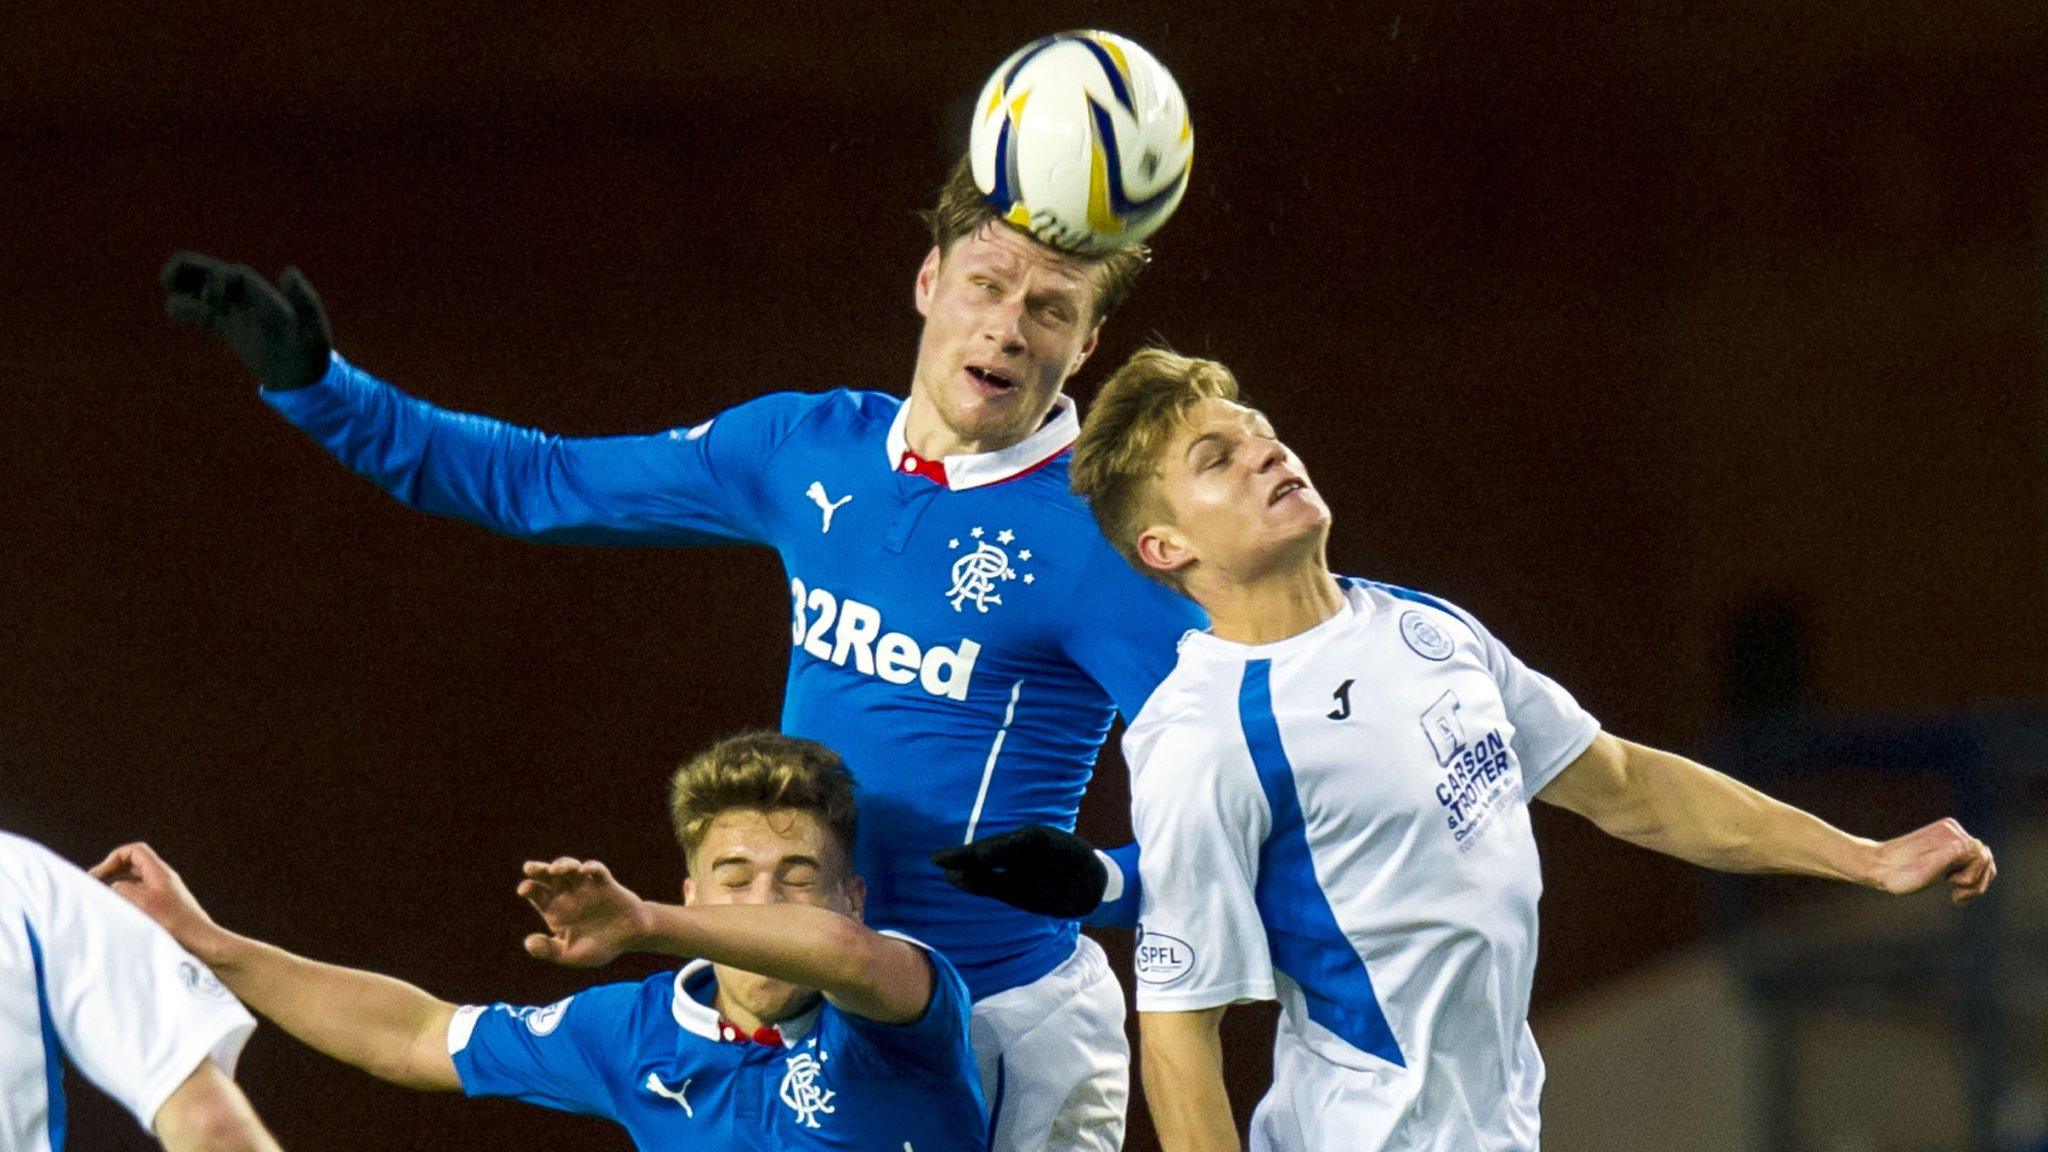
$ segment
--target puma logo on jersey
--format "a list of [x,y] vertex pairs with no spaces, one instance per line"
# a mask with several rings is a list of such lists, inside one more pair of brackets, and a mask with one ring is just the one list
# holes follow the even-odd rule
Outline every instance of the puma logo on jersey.
[[847,503],[854,497],[850,494],[835,501],[830,501],[821,481],[813,481],[805,493],[820,509],[823,515],[821,532],[829,533],[833,516],[837,509]]
[[692,1078],[686,1078],[681,1086],[672,1090],[663,1085],[656,1073],[650,1072],[644,1086],[649,1092],[673,1101],[682,1107],[687,1117],[694,1118],[694,1111],[685,1096]]
[[792,643],[813,657],[900,685],[916,683],[931,695],[964,701],[981,645],[963,637],[956,648],[922,644],[904,633],[884,631],[880,610],[852,598],[840,598],[827,589],[807,587],[801,579],[793,578],[790,586],[793,603]]

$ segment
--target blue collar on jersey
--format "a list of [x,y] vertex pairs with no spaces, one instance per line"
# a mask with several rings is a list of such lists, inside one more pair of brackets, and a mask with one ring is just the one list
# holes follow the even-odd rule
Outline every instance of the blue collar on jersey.
[[[1003,482],[1040,468],[1073,445],[1080,428],[1077,406],[1071,397],[1061,394],[1055,398],[1054,407],[1046,420],[1034,433],[1013,446],[988,453],[948,455],[941,462],[948,489],[960,491]],[[904,430],[910,403],[907,399],[899,408],[889,430],[887,440],[887,465],[892,470],[918,471],[904,458],[910,452]]]

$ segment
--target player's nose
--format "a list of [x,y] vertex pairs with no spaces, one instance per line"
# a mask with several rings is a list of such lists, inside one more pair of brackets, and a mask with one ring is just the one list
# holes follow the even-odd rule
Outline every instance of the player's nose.
[[782,902],[779,886],[771,876],[762,875],[758,877],[737,895],[736,903],[751,905],[764,905]]
[[1012,298],[997,302],[987,309],[983,318],[982,335],[993,342],[1005,353],[1020,353],[1025,347],[1022,322],[1024,313],[1022,300]]

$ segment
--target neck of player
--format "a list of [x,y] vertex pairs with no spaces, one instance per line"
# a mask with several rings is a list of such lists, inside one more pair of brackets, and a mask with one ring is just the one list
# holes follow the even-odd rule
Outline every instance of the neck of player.
[[1328,569],[1320,548],[1314,556],[1295,564],[1241,577],[1226,573],[1193,572],[1189,578],[1188,593],[1211,615],[1211,633],[1221,639],[1248,645],[1271,643],[1301,634],[1334,617],[1343,607],[1343,591]]
[[992,431],[977,438],[971,438],[949,425],[929,399],[915,385],[910,396],[903,429],[906,446],[922,460],[941,461],[949,456],[986,454],[1009,448],[1025,440],[1049,419],[1056,400],[1048,401],[1047,411],[1025,426]]
[[776,988],[782,994],[763,997],[766,1002],[749,1007],[729,990],[727,980],[719,979],[712,998],[712,1007],[726,1020],[750,1033],[766,1026],[774,1026],[811,1010],[821,1000],[821,994],[812,989]]

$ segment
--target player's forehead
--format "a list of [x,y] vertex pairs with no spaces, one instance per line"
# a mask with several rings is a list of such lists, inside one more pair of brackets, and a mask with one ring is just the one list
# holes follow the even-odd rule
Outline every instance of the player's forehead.
[[1170,451],[1182,454],[1201,441],[1234,434],[1274,436],[1274,429],[1269,419],[1259,409],[1231,400],[1211,397],[1199,400],[1185,412],[1172,440]]
[[784,808],[771,809],[731,808],[712,818],[698,847],[694,864],[714,868],[723,863],[745,864],[760,867],[770,867],[794,858],[809,858],[826,864],[836,857],[830,830],[817,813],[806,809]]
[[990,220],[968,235],[956,241],[947,256],[947,262],[964,272],[980,271],[1000,273],[1013,278],[1034,272],[1043,286],[1085,295],[1093,291],[1093,265],[1077,257],[1061,252],[995,220]]

